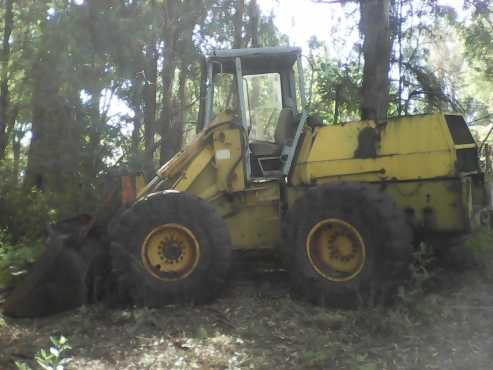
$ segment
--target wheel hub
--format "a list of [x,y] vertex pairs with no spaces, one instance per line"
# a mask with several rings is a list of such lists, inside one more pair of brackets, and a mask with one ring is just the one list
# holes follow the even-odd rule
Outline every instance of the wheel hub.
[[306,242],[306,250],[309,261],[314,269],[325,278],[329,280],[338,282],[349,281],[359,275],[366,261],[366,246],[361,236],[356,228],[352,225],[340,219],[326,219],[321,221],[312,228],[309,233]]
[[344,233],[336,232],[335,235],[331,236],[328,241],[328,247],[331,258],[338,260],[347,262],[356,257],[358,252],[357,242],[350,234],[346,232]]
[[141,256],[144,266],[152,275],[161,280],[169,281],[183,279],[192,273],[197,266],[200,256],[200,246],[192,231],[183,225],[175,224],[164,224],[153,229],[146,237],[141,247]]
[[169,241],[171,242],[162,243],[160,247],[160,256],[162,260],[165,260],[177,262],[178,260],[183,259],[183,248],[182,243],[175,241]]

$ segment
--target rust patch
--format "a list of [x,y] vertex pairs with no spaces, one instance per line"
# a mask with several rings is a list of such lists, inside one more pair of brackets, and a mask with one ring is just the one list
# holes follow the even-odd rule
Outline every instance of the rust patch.
[[380,138],[379,132],[374,128],[370,127],[366,127],[359,131],[358,138],[358,146],[354,153],[354,158],[373,158],[377,157],[377,151]]

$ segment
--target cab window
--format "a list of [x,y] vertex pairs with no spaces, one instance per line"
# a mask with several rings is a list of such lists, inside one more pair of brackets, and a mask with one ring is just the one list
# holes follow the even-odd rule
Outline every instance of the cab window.
[[239,112],[237,93],[236,85],[234,75],[229,73],[217,73],[214,77],[214,88],[213,95],[214,93],[212,112],[213,116],[221,112],[230,111],[237,113]]
[[249,126],[249,141],[263,141],[274,142],[274,135],[279,115],[282,108],[282,98],[280,76],[278,73],[267,73],[269,74],[250,75],[244,76],[244,85],[246,92],[246,102],[247,118]]

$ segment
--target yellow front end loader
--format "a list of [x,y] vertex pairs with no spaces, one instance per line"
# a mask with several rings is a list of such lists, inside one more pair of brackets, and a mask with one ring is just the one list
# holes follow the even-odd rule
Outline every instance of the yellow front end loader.
[[139,191],[134,202],[116,215],[108,226],[111,272],[116,289],[135,304],[151,306],[188,302],[201,303],[216,297],[228,274],[233,250],[276,250],[282,258],[291,278],[293,292],[317,304],[344,306],[372,303],[391,295],[408,275],[413,251],[419,241],[438,236],[448,238],[464,235],[470,232],[488,202],[478,158],[478,147],[461,115],[440,113],[393,119],[383,122],[363,121],[326,125],[306,108],[300,48],[265,48],[258,49],[219,50],[204,58],[199,120],[200,130],[195,139],[157,171],[155,178]]

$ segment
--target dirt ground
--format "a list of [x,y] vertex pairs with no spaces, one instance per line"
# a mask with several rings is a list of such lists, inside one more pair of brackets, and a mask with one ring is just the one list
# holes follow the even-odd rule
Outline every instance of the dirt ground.
[[0,317],[0,369],[15,369],[14,361],[20,361],[37,368],[32,356],[42,348],[48,349],[50,336],[66,336],[71,346],[69,369],[332,369],[342,370],[427,369],[460,370],[493,369],[493,264],[485,263],[491,257],[461,273],[453,269],[437,269],[433,272],[432,285],[426,291],[410,290],[404,295],[404,301],[387,308],[344,310],[322,308],[290,299],[286,272],[258,270],[233,277],[225,290],[213,304],[197,307],[170,306],[160,309],[146,309],[140,308],[111,310],[101,305],[80,308],[75,311],[41,319],[14,320]]

